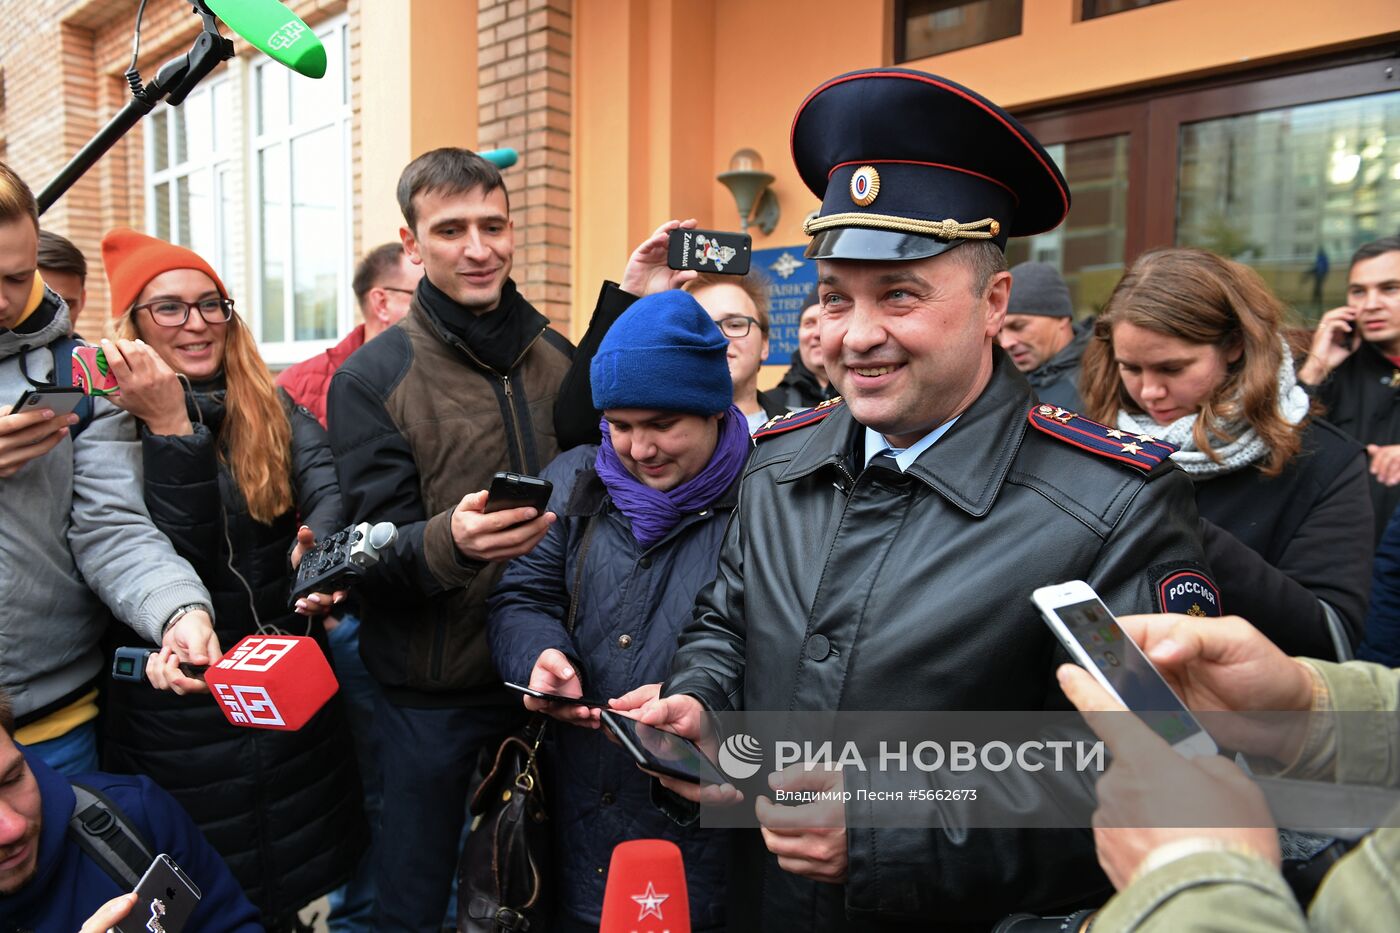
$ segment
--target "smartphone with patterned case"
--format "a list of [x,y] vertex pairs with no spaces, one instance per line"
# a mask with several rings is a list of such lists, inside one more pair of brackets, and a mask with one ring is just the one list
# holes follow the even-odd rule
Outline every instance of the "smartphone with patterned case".
[[704,230],[688,228],[680,228],[670,232],[668,240],[668,266],[673,269],[736,275],[744,275],[749,271],[751,259],[752,245],[751,237],[746,234]]
[[72,359],[73,384],[88,395],[103,396],[119,393],[119,386],[111,371],[101,347],[81,346],[74,349]]

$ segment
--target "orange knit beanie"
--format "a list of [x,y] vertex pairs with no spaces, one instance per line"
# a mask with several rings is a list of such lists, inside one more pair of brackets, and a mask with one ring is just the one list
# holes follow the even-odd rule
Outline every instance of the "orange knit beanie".
[[214,282],[221,295],[228,298],[228,292],[218,275],[202,257],[190,250],[124,227],[112,229],[103,239],[101,245],[103,263],[110,287],[112,317],[118,318],[130,309],[144,288],[151,280],[167,271],[178,269],[193,269],[208,275]]

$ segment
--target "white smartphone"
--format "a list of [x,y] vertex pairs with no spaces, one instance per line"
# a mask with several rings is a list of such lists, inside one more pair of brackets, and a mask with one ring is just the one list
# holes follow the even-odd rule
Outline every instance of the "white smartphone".
[[1110,693],[1185,757],[1200,757],[1216,754],[1218,750],[1212,739],[1087,583],[1076,580],[1035,590],[1032,597],[1049,626],[1074,659],[1082,666]]

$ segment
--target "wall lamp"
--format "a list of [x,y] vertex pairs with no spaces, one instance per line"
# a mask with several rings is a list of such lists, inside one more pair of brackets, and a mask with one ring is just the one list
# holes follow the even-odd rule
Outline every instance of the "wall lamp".
[[775,177],[763,170],[763,159],[756,150],[745,148],[738,151],[731,157],[729,170],[718,175],[717,180],[726,186],[734,196],[743,230],[755,225],[765,235],[770,235],[777,225],[780,215],[779,202],[770,187]]

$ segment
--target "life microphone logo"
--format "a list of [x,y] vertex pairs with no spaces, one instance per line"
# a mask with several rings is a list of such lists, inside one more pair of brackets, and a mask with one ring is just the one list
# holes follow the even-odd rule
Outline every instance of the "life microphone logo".
[[306,32],[308,27],[299,20],[295,19],[288,22],[270,35],[267,40],[268,45],[273,49],[284,50],[291,48],[302,36]]
[[718,753],[719,765],[726,775],[737,780],[744,780],[752,777],[761,769],[763,760],[762,747],[758,740],[746,733],[735,733],[727,738],[721,746]]

